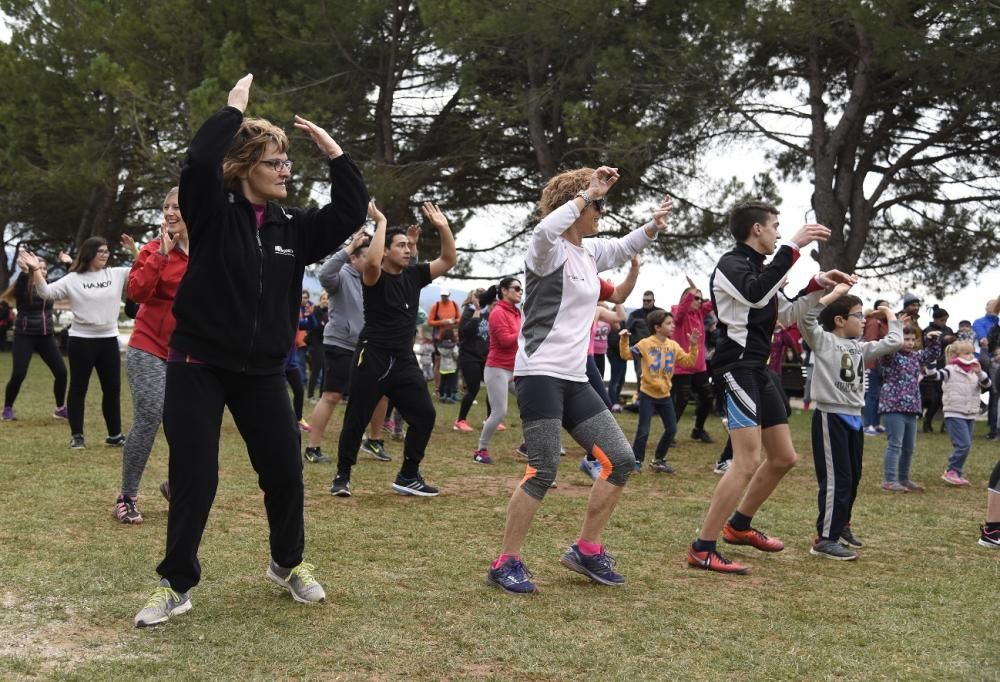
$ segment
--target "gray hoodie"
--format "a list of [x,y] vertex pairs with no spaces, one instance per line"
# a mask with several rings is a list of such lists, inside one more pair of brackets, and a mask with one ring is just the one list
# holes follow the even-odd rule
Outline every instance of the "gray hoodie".
[[349,264],[350,257],[346,249],[341,249],[323,264],[318,275],[319,281],[329,295],[329,320],[324,330],[323,341],[324,345],[337,347],[352,351],[356,348],[359,335],[364,325],[362,282],[360,272]]
[[864,405],[864,361],[894,352],[902,346],[902,324],[897,320],[889,321],[887,335],[879,341],[863,341],[856,339],[839,337],[821,327],[817,318],[823,305],[816,305],[807,311],[800,320],[798,326],[803,338],[813,350],[813,370],[811,382],[811,396],[816,409],[826,412],[860,416]]

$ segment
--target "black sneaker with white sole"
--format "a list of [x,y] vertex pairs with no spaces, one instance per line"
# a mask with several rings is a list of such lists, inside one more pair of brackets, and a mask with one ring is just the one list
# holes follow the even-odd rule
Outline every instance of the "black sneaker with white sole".
[[427,484],[419,474],[414,478],[406,478],[401,474],[396,477],[395,481],[392,485],[393,490],[400,494],[427,497],[437,496],[440,492],[437,488]]
[[841,544],[853,549],[860,549],[864,547],[864,543],[853,535],[850,526],[845,526],[840,535],[839,540]]
[[112,436],[108,436],[105,440],[105,445],[111,447],[123,447],[125,443],[126,437],[122,433]]
[[317,447],[305,447],[304,458],[307,462],[323,464],[331,462],[332,460],[322,453],[321,449],[318,445]]
[[835,541],[826,539],[819,539],[810,547],[810,554],[830,559],[844,561],[856,560],[858,557],[857,553]]
[[338,474],[333,481],[330,490],[332,496],[343,497],[348,497],[352,496],[350,482],[349,478]]

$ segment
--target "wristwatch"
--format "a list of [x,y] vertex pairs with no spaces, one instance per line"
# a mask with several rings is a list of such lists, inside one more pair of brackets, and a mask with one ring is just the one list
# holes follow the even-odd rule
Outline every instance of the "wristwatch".
[[594,200],[588,195],[586,190],[581,190],[574,196],[583,199],[584,203],[584,208],[588,207],[592,204]]

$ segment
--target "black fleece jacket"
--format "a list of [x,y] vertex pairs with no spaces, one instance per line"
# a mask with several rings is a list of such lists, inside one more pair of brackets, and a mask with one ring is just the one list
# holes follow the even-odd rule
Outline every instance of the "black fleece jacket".
[[173,309],[177,324],[170,341],[171,348],[195,359],[228,370],[257,375],[282,373],[296,331],[304,267],[337,250],[365,221],[369,197],[361,173],[346,154],[329,162],[332,201],[322,208],[285,208],[273,201],[268,202],[263,223],[258,231],[253,207],[244,196],[224,187],[222,164],[244,117],[239,110],[228,106],[205,121],[189,146],[181,174],[179,204],[188,228],[191,250],[188,268],[177,293]]

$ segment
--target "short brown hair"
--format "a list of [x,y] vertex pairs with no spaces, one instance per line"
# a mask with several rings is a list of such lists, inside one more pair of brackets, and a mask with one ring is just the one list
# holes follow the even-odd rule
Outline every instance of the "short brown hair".
[[260,162],[269,143],[276,146],[278,153],[286,153],[289,145],[287,136],[281,128],[264,119],[256,118],[245,118],[234,138],[233,144],[226,154],[223,164],[224,184],[231,189],[239,189],[239,178],[248,175]]
[[646,319],[650,333],[656,327],[661,326],[667,318],[672,318],[673,317],[672,313],[662,310],[654,310],[647,315]]
[[763,201],[751,201],[738,204],[731,211],[729,227],[732,235],[739,242],[745,242],[749,237],[752,226],[757,223],[764,224],[769,215],[778,215],[780,211],[773,205]]
[[587,189],[595,172],[594,168],[585,167],[580,169],[564,172],[552,177],[543,188],[539,204],[539,215],[543,218],[564,204],[573,199],[578,192]]

